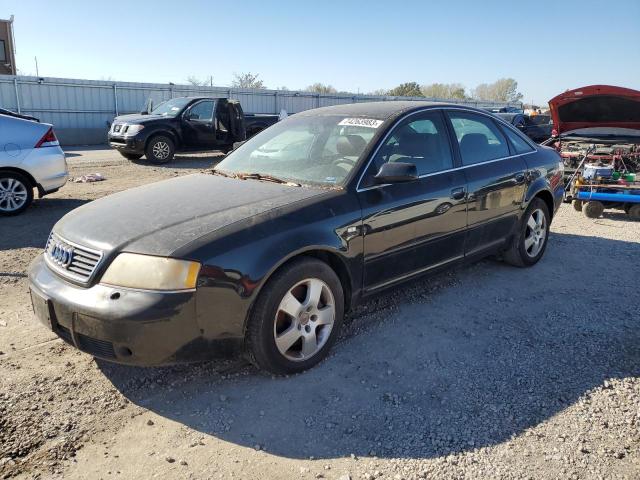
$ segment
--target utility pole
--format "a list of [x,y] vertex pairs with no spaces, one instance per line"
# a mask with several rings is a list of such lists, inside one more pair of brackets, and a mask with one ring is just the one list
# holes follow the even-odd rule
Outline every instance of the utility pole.
[[39,77],[39,72],[38,65],[37,56],[34,56],[36,71],[36,76]]
[[210,78],[210,87],[213,87],[213,79],[212,81],[213,77],[211,75]]

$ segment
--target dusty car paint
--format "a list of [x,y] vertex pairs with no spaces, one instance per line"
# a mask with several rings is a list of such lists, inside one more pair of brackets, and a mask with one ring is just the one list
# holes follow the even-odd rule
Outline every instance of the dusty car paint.
[[[444,112],[461,107],[411,102],[387,102],[383,104],[357,104],[313,110],[302,115],[322,115],[327,110],[384,121],[343,188],[329,189],[291,186],[206,175],[185,177],[117,194],[78,209],[61,220],[53,230],[65,239],[103,249],[105,257],[101,272],[120,250],[197,260],[203,264],[196,289],[166,300],[149,293],[99,285],[99,273],[88,286],[72,285],[47,269],[40,255],[30,267],[30,282],[38,301],[46,296],[53,321],[72,332],[71,343],[99,357],[101,352],[82,347],[73,331],[113,342],[113,361],[147,365],[199,359],[234,346],[241,346],[252,305],[270,276],[287,261],[302,254],[324,259],[339,275],[350,306],[369,295],[402,281],[463,261],[498,252],[507,246],[526,207],[536,195],[546,201],[552,215],[561,203],[562,188],[558,154],[551,149],[532,145],[532,152],[464,167],[455,141],[451,139],[454,168],[407,183],[364,187],[360,182],[378,145],[399,120],[414,113],[429,110]],[[150,352],[149,342],[159,345],[157,352]],[[120,355],[124,348],[132,350],[133,355]],[[494,117],[473,109],[463,109],[483,115]],[[501,122],[499,128],[513,128]]]

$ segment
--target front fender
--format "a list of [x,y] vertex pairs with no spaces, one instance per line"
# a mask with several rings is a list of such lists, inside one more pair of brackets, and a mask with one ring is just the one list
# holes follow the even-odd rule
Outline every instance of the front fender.
[[198,283],[198,322],[205,336],[214,338],[243,336],[247,319],[254,303],[265,285],[276,271],[292,259],[302,255],[331,256],[348,274],[350,291],[358,291],[362,283],[362,260],[363,240],[361,234],[362,219],[359,205],[355,196],[346,193],[317,203],[294,209],[288,212],[273,211],[243,222],[232,231],[220,232],[219,237],[201,248],[215,253],[210,258],[204,260]]

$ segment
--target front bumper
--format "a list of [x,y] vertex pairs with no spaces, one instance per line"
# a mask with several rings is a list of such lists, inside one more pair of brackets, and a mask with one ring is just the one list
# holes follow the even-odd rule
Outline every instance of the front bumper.
[[46,266],[43,256],[39,255],[31,264],[29,270],[29,281],[34,312],[38,320],[68,343],[83,351],[103,359],[120,363],[144,366],[165,365],[207,359],[238,347],[231,340],[204,339],[196,318],[196,291],[180,292],[156,292],[126,289],[97,284],[89,288],[83,288],[66,282]]
[[116,149],[124,153],[139,154],[144,155],[144,150],[145,144],[144,140],[138,136],[128,137],[126,136],[114,135],[111,133],[108,134],[108,142],[111,147]]

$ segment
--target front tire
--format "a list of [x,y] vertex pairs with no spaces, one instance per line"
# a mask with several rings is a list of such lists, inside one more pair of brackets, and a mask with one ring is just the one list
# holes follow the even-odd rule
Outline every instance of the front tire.
[[538,262],[542,257],[546,249],[549,234],[550,216],[547,205],[541,198],[534,198],[531,202],[522,218],[521,223],[510,247],[504,254],[504,258],[507,263],[519,267],[527,267],[532,266]]
[[175,152],[175,146],[173,141],[168,137],[163,135],[159,135],[152,138],[148,143],[145,150],[146,158],[154,164],[165,164],[173,159]]
[[301,372],[314,366],[325,358],[338,335],[343,322],[344,310],[344,295],[342,286],[336,273],[324,262],[311,258],[305,258],[294,261],[275,274],[264,287],[253,309],[248,323],[246,337],[247,349],[250,361],[259,368],[274,374],[291,374]]
[[29,207],[33,200],[33,186],[26,177],[16,172],[6,172],[0,172],[0,215],[8,216],[20,214]]

